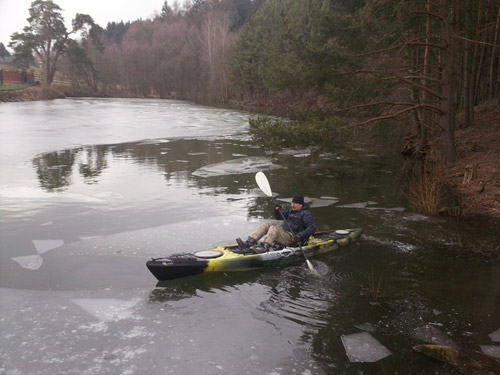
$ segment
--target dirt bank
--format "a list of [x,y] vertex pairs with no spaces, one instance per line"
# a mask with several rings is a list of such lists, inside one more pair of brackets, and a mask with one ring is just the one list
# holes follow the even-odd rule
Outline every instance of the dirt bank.
[[[472,126],[466,129],[459,129],[456,133],[456,144],[459,159],[450,169],[446,179],[447,184],[454,187],[460,199],[461,215],[466,216],[473,216],[477,215],[494,217],[500,219],[500,106],[497,100],[475,107],[475,116]],[[461,123],[459,118],[457,123]]]

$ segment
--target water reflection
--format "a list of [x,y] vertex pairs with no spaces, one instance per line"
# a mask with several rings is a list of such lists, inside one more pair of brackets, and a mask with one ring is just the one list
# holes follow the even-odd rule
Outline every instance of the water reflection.
[[[141,168],[148,168],[164,175],[167,182],[175,176],[192,182],[199,188],[204,185],[196,183],[203,180],[198,177],[206,178],[218,175],[218,172],[229,175],[243,172],[241,166],[251,164],[253,168],[247,170],[251,172],[272,167],[272,162],[267,158],[262,158],[262,151],[246,144],[239,144],[224,141],[216,142],[205,140],[175,140],[168,142],[161,140],[146,141],[105,145],[97,145],[67,149],[43,154],[33,159],[33,165],[36,170],[40,185],[46,192],[68,187],[78,179],[87,184],[99,184],[104,171],[118,161],[126,161],[134,164]],[[228,160],[232,161],[226,170],[216,170],[211,173],[198,173],[197,178],[191,174],[204,166],[217,165]],[[230,188],[235,184],[226,184],[227,188],[233,193],[237,191]],[[234,161],[241,160],[239,164]]]

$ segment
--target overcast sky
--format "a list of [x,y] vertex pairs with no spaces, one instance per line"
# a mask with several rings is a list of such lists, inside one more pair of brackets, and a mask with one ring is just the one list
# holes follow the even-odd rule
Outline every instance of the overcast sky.
[[[161,11],[164,0],[84,0],[80,1],[70,0],[52,0],[63,9],[62,13],[68,30],[71,26],[71,21],[77,12],[90,15],[99,25],[105,28],[108,22],[133,21],[140,18],[146,19]],[[10,41],[10,35],[15,32],[22,32],[23,28],[29,24],[26,20],[29,16],[28,10],[33,0],[0,0],[0,40],[7,48]]]

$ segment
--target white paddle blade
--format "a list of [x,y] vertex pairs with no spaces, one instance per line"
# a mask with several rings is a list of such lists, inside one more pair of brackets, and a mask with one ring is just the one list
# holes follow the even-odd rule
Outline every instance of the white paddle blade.
[[263,172],[257,172],[255,176],[256,183],[263,192],[263,193],[269,197],[273,196],[272,195],[272,191],[267,178]]

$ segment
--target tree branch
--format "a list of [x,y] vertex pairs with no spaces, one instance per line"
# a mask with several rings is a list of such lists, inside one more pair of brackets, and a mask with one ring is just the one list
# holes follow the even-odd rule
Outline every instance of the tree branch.
[[[369,119],[363,122],[356,124],[357,125],[365,125],[386,119],[391,119],[403,114],[417,109],[423,107],[430,107],[427,105],[422,104],[418,104],[401,110],[394,113]],[[438,108],[434,107],[432,107],[440,112],[441,112]]]

